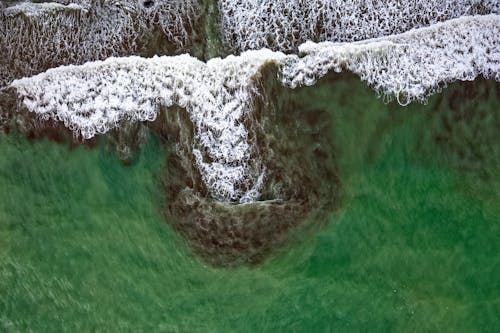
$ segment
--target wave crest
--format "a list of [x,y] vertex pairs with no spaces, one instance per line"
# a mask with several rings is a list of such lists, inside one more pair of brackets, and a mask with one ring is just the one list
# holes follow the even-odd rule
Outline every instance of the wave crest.
[[[60,3],[35,3],[23,2],[0,10],[0,87],[6,85],[14,79],[39,73],[49,68],[72,64],[81,64],[88,61],[102,60],[111,56],[148,55],[150,47],[156,48],[156,53],[165,54],[172,54],[187,50],[198,36],[196,29],[201,16],[201,8],[198,0],[151,1],[152,6],[145,6],[143,1],[122,0],[118,1],[73,0]],[[157,38],[161,39],[161,46],[158,45]]]
[[346,70],[354,72],[380,92],[396,97],[402,105],[414,100],[421,100],[440,89],[443,84],[457,80],[471,80],[480,75],[500,80],[500,46],[497,39],[500,34],[500,15],[487,16],[465,17],[398,35],[356,43],[307,43],[301,46],[302,57],[266,50],[248,51],[239,56],[230,56],[224,59],[216,58],[204,63],[189,55],[156,57],[148,59],[139,57],[112,58],[79,66],[68,66],[52,69],[33,77],[16,80],[9,87],[15,89],[24,107],[43,118],[61,121],[69,128],[89,139],[98,133],[104,133],[117,126],[123,121],[150,121],[155,120],[160,106],[169,107],[176,105],[186,109],[194,126],[193,157],[211,196],[222,201],[250,202],[258,199],[266,167],[252,153],[252,146],[244,119],[252,110],[254,98],[260,94],[257,86],[264,67],[272,63],[277,67],[278,75],[283,85],[293,88],[302,85],[311,85],[328,72]]
[[282,1],[268,0],[220,0],[218,5],[221,19],[221,30],[225,45],[233,52],[239,52],[251,49],[270,48],[274,50],[294,52],[303,43],[309,40],[316,42],[330,41],[335,42],[350,42],[398,34],[412,29],[424,27],[440,22],[466,15],[500,13],[500,2],[493,0],[439,0],[429,1],[407,0],[362,1],[354,0],[315,0],[311,1],[293,0]]

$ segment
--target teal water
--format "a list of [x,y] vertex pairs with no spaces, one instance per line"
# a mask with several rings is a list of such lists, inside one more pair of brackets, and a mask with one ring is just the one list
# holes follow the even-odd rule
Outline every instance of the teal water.
[[226,269],[211,267],[191,254],[190,249],[162,218],[163,194],[159,185],[165,171],[167,151],[153,135],[129,166],[123,166],[116,154],[103,143],[97,149],[73,148],[44,140],[30,142],[16,134],[0,135],[0,331],[85,331],[250,332],[410,331],[495,332],[500,325],[500,145],[498,138],[500,123],[499,87],[497,83],[483,81],[453,86],[429,100],[427,105],[414,104],[404,109],[393,103],[385,104],[364,84],[352,78],[337,80],[326,78],[320,85],[296,91],[296,97],[308,107],[327,110],[332,118],[337,161],[344,194],[340,208],[330,214],[328,225],[313,236],[288,245],[257,266]]

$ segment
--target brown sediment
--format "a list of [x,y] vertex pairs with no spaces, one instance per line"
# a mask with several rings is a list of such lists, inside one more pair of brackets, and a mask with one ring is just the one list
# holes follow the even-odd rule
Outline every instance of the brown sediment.
[[[163,188],[165,195],[164,215],[168,223],[183,236],[195,253],[211,264],[218,266],[252,265],[260,263],[271,254],[283,248],[294,239],[304,237],[324,224],[327,214],[340,205],[340,182],[337,174],[333,142],[331,138],[331,117],[325,110],[311,109],[295,92],[283,87],[276,79],[277,72],[274,65],[268,65],[258,76],[256,84],[258,91],[253,98],[251,108],[241,120],[247,129],[252,158],[265,167],[266,173],[258,201],[249,203],[221,202],[211,197],[197,166],[193,155],[194,128],[188,112],[180,107],[161,108],[155,122],[125,122],[106,135],[106,142],[111,146],[117,147],[122,160],[127,164],[132,153],[140,149],[147,136],[148,129],[155,133],[162,143],[176,150],[168,159],[164,170]],[[59,143],[69,143],[73,146],[82,144],[96,148],[99,139],[85,140],[76,136],[60,122],[42,119],[19,105],[14,91],[4,91],[0,113],[9,116],[3,127],[23,133],[31,140],[46,138]]]
[[[202,59],[205,46],[202,5],[196,2],[190,3],[180,1],[170,8],[168,2],[160,3],[154,9],[145,2],[138,2],[133,10],[121,7],[118,2],[92,1],[89,7],[84,9],[66,8],[44,14],[43,21],[37,16],[19,14],[13,15],[7,14],[0,10],[0,33],[4,38],[0,39],[0,86],[6,86],[15,79],[40,73],[48,69],[64,65],[77,65],[90,61],[103,60],[112,56],[127,56],[134,55],[146,57],[181,54],[187,52]],[[175,26],[168,30],[160,24],[162,20]],[[31,40],[39,40],[39,43],[32,43]]]
[[216,266],[254,265],[260,263],[271,254],[285,246],[293,239],[300,238],[324,225],[328,213],[337,208],[340,202],[340,183],[337,173],[331,137],[331,118],[324,110],[310,109],[292,93],[277,82],[275,68],[271,66],[263,70],[259,94],[255,96],[252,110],[248,112],[243,120],[249,133],[253,157],[260,160],[267,170],[259,201],[247,203],[221,202],[210,197],[197,168],[192,154],[193,126],[186,111],[177,107],[161,111],[160,120],[153,123],[152,129],[160,137],[177,144],[175,152],[166,165],[164,184],[166,220],[182,235],[193,250],[207,262]]
[[31,142],[42,139],[46,139],[61,144],[67,144],[72,148],[82,145],[88,148],[95,148],[98,144],[98,138],[96,137],[85,141],[82,136],[76,134],[69,129],[61,122],[51,119],[44,119],[39,115],[29,111],[20,105],[14,88],[11,88],[0,91],[0,132],[10,133],[11,132],[18,133],[25,136]]
[[[460,169],[467,171],[476,171],[482,173],[487,171],[486,165],[498,165],[498,159],[500,155],[500,144],[492,145],[498,141],[498,133],[500,133],[500,106],[498,102],[500,98],[500,83],[481,78],[471,81],[457,82],[452,84],[437,97],[433,106],[435,112],[429,115],[432,135],[434,140],[438,146],[443,148],[450,162]],[[499,107],[483,107],[489,103],[494,103]]]

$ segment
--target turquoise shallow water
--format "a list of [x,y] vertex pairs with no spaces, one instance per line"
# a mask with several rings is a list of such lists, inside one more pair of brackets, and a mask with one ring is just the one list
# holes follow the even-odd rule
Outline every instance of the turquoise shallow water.
[[[355,79],[332,80],[328,77],[318,86],[297,91],[297,97],[311,108],[325,109],[331,114],[338,166],[344,194],[340,209],[330,214],[328,225],[315,235],[289,245],[258,266],[227,269],[210,267],[190,254],[190,249],[163,219],[160,181],[165,171],[166,151],[153,135],[130,166],[124,166],[113,151],[102,144],[97,149],[75,148],[43,140],[32,142],[14,134],[0,136],[0,331],[82,331],[247,332],[412,331],[493,332],[499,327],[500,299],[500,144],[497,137],[500,121],[499,84],[481,81],[461,87],[457,85],[430,99],[427,105],[412,105],[406,108],[384,103],[369,89]],[[471,90],[478,92],[478,97],[464,95]]]

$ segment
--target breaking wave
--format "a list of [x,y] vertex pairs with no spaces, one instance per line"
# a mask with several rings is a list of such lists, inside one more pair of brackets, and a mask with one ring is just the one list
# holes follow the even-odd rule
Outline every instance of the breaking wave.
[[350,42],[398,34],[413,29],[427,26],[462,16],[495,13],[499,13],[500,3],[494,0],[440,0],[430,1],[408,0],[361,1],[355,0],[316,0],[312,1],[292,0],[285,1],[265,0],[222,0],[218,2],[221,21],[221,31],[225,45],[233,52],[239,52],[251,49],[268,48],[279,51],[296,51],[299,46],[307,41],[321,42],[325,41],[336,42]]
[[[282,243],[293,228],[324,218],[326,211],[338,206],[340,182],[337,177],[332,144],[328,139],[325,116],[319,111],[310,111],[311,124],[296,125],[294,120],[304,115],[298,107],[273,100],[297,87],[313,85],[329,72],[354,72],[381,95],[405,105],[413,101],[422,101],[455,80],[473,80],[479,76],[500,81],[500,18],[498,1],[387,1],[383,3],[344,1],[217,1],[108,1],[82,0],[45,4],[22,3],[0,10],[0,97],[0,128],[6,103],[19,111],[18,115],[35,115],[41,121],[55,121],[85,139],[117,129],[122,129],[135,122],[148,122],[155,134],[172,138],[176,143],[176,158],[169,162],[166,190],[168,217],[199,253],[217,263],[258,262],[274,246]],[[243,53],[204,61],[190,54],[175,55],[181,52],[193,52],[202,35],[205,48],[220,46],[218,53],[239,52]],[[203,15],[218,10],[219,32],[212,36],[213,21],[202,19]],[[302,145],[293,148],[287,143],[301,139]]]
[[267,50],[248,51],[239,56],[212,59],[205,63],[188,55],[146,58],[134,57],[109,59],[78,66],[59,67],[33,77],[16,80],[11,84],[23,102],[23,106],[44,118],[61,121],[70,129],[80,133],[85,138],[91,138],[97,133],[105,133],[125,120],[140,121],[155,120],[160,106],[168,107],[176,105],[187,109],[195,131],[195,139],[193,153],[204,180],[214,197],[224,201],[248,202],[257,199],[266,169],[250,153],[248,133],[241,119],[250,111],[253,99],[259,93],[256,86],[262,66],[273,63],[278,69],[278,77],[284,85],[292,88],[302,85],[310,85],[330,71],[348,70],[357,74],[380,92],[396,97],[402,105],[412,100],[424,98],[440,89],[440,85],[457,80],[471,80],[480,75],[500,80],[500,47],[496,40],[500,34],[500,15],[488,15],[460,18],[398,35],[360,42],[339,44],[330,42],[317,44],[309,42],[300,47],[301,57]]
[[152,48],[156,54],[170,54],[186,52],[199,37],[196,27],[200,25],[201,10],[200,3],[196,0],[162,1],[141,1],[123,0],[117,1],[73,0],[70,4],[52,3],[37,3],[23,2],[0,10],[0,88],[14,79],[39,73],[49,68],[72,64],[81,64],[88,61],[103,60],[111,56],[142,55],[149,55]]

